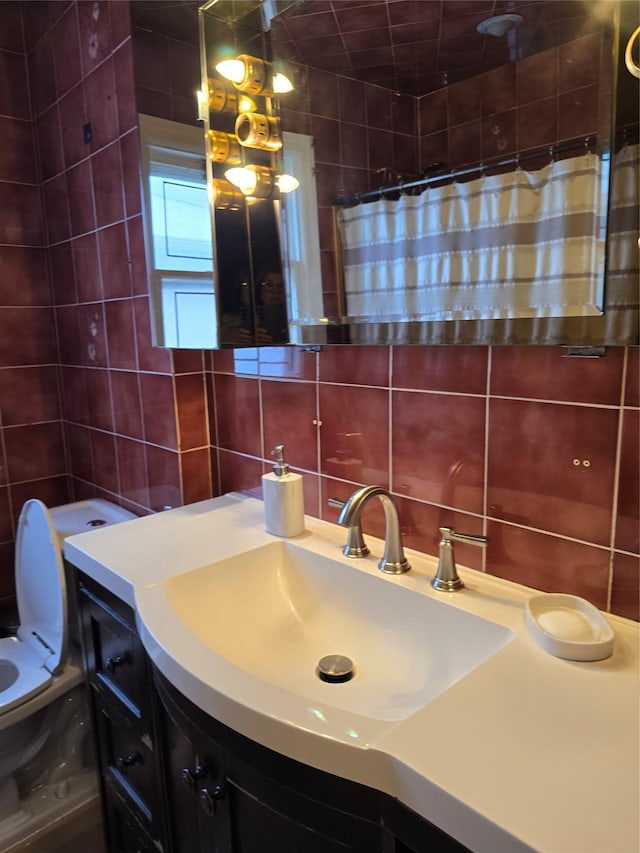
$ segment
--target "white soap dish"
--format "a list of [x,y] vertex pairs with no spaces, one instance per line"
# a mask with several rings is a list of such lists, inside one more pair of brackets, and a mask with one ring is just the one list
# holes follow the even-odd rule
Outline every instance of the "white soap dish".
[[601,660],[613,654],[614,632],[609,624],[597,608],[584,599],[577,596],[565,594],[544,594],[531,598],[526,605],[526,622],[533,636],[546,651],[559,658],[578,661],[590,661]]

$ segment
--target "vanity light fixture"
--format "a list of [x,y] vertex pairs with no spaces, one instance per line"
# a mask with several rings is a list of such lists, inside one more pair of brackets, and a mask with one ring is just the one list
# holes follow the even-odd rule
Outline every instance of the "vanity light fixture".
[[238,141],[241,146],[272,151],[279,151],[282,147],[279,125],[279,119],[274,116],[268,116],[256,113],[240,113],[237,118],[235,124],[235,133]]
[[221,179],[215,179],[213,182],[213,187],[214,205],[217,210],[238,210],[242,208],[244,203],[244,194],[235,186],[227,180]]
[[220,163],[227,163],[231,165],[239,165],[242,161],[242,155],[239,141],[236,135],[215,130],[210,130],[208,134],[210,143],[210,157],[213,162]]
[[273,72],[272,63],[262,59],[245,54],[240,54],[234,59],[227,59],[220,62],[216,65],[216,71],[223,77],[231,82],[240,91],[255,95],[282,94],[292,91],[293,86],[290,80],[280,72]]
[[225,178],[240,189],[245,196],[257,198],[269,198],[275,186],[282,193],[287,193],[296,189],[299,185],[298,179],[288,174],[274,175],[270,169],[264,166],[250,164],[243,167],[235,167],[225,171]]
[[234,89],[227,88],[222,81],[209,78],[208,83],[208,93],[198,92],[198,98],[199,104],[204,98],[208,110],[214,113],[235,113],[240,112],[244,113],[256,111],[257,107],[254,101],[247,94],[240,94]]

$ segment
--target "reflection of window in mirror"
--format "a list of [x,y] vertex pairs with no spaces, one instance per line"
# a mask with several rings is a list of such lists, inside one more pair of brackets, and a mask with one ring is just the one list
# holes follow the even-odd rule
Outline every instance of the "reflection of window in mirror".
[[160,346],[186,348],[214,348],[218,345],[214,286],[211,220],[207,190],[202,129],[152,117],[139,115],[143,178],[145,243],[155,344]]
[[322,288],[314,155],[313,150],[313,137],[303,134],[283,132],[283,147],[284,172],[297,178],[299,182],[297,189],[284,197],[283,206],[284,210],[283,251],[288,288],[288,310],[291,323],[291,342],[295,344],[295,327],[297,322],[302,324],[323,316]]

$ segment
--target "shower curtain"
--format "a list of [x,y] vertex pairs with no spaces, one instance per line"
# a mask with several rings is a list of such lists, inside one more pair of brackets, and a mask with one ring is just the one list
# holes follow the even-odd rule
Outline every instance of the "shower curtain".
[[439,187],[429,187],[419,196],[402,196],[398,201],[382,200],[339,211],[344,270],[347,313],[354,321],[451,320],[519,317],[597,315],[601,313],[603,282],[608,164],[595,155],[587,154],[571,159],[560,160],[532,173],[519,168],[512,172]]

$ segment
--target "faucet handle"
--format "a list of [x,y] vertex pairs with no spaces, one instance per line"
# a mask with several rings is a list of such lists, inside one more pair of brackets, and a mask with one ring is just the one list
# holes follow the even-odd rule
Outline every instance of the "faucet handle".
[[439,545],[439,560],[436,574],[432,581],[432,586],[437,590],[450,592],[463,588],[464,584],[458,575],[454,555],[453,540],[465,542],[485,547],[488,541],[486,537],[476,535],[455,533],[451,527],[440,527],[441,538]]
[[439,529],[443,540],[452,540],[465,542],[482,546],[486,546],[488,542],[487,537],[476,535],[456,533],[451,527],[440,527]]
[[[359,520],[355,525],[348,527],[347,541],[343,549],[343,554],[348,557],[362,557],[369,554],[369,549],[364,540]],[[329,506],[340,509],[344,507],[346,502],[335,498],[329,498],[327,502]]]

